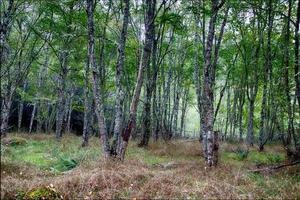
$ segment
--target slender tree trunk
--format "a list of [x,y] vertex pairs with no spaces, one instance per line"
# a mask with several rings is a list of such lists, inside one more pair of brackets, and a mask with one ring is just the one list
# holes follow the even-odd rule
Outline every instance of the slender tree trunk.
[[224,138],[226,141],[228,131],[228,127],[229,121],[231,117],[231,96],[230,98],[231,94],[230,96],[231,92],[229,85],[227,88],[227,107],[226,116],[225,129]]
[[145,28],[145,43],[143,51],[142,62],[140,66],[139,65],[139,70],[133,98],[131,104],[130,109],[130,113],[128,121],[124,130],[123,129],[122,137],[122,141],[120,151],[120,160],[124,160],[126,150],[131,133],[136,124],[136,116],[137,108],[139,101],[140,94],[143,83],[144,75],[144,69],[149,67],[151,51],[153,43],[152,33],[153,33],[154,24],[155,4],[156,0],[147,0],[146,3],[146,7]]
[[96,110],[95,111],[97,116],[100,135],[101,137],[103,149],[103,154],[105,158],[108,158],[110,154],[109,149],[109,145],[108,141],[107,132],[104,116],[103,107],[101,97],[101,88],[98,87],[99,80],[99,73],[96,67],[95,60],[94,46],[95,46],[94,37],[94,33],[93,4],[93,0],[87,0],[87,4],[88,26],[88,65],[92,68],[93,86],[93,92]]
[[114,130],[114,134],[113,141],[111,147],[111,154],[116,155],[117,155],[117,151],[119,148],[120,143],[119,145],[120,134],[123,127],[123,106],[124,96],[123,87],[121,83],[122,78],[123,74],[123,70],[125,62],[125,48],[127,36],[127,27],[128,27],[130,11],[129,12],[130,6],[130,1],[128,0],[124,0],[125,3],[123,21],[123,25],[118,48],[118,57],[116,69],[116,89],[117,87],[116,96],[115,113]]
[[294,129],[293,124],[293,117],[290,93],[289,74],[289,54],[290,34],[290,23],[292,4],[292,2],[293,1],[289,0],[289,5],[288,14],[286,18],[286,30],[285,34],[284,53],[284,72],[285,93],[286,97],[288,112],[288,127],[287,144],[290,144],[291,142],[291,138],[294,133],[293,134]]
[[[246,69],[247,84],[247,96],[249,103],[248,121],[247,134],[247,141],[248,145],[253,146],[254,142],[254,108],[255,100],[257,95],[258,89],[259,76],[258,75],[258,68],[257,68],[259,64],[260,50],[262,46],[263,42],[263,29],[259,20],[257,22],[257,28],[259,31],[259,40],[257,46],[254,50],[254,56],[251,58],[256,60],[255,61],[251,66],[253,66],[254,77],[252,78],[255,80],[249,80],[248,74]],[[247,63],[244,60],[245,64]],[[252,83],[250,85],[249,81],[250,82]],[[247,70],[247,65],[246,68]]]
[[90,68],[89,64],[86,64],[85,67],[85,74],[84,91],[84,113],[83,130],[83,138],[82,147],[88,146],[89,136],[90,116],[91,114],[91,106],[90,97],[89,86],[89,82]]
[[238,110],[239,114],[238,117],[239,115],[239,141],[242,142],[243,140],[243,110],[245,99],[245,95],[243,85],[241,89],[240,88],[239,102],[239,106]]
[[[20,100],[18,110],[18,132],[20,132],[22,124],[23,111],[24,107],[24,102],[21,98]],[[25,92],[27,87],[27,83],[28,82],[24,81],[23,88],[23,92]]]
[[[199,49],[200,37],[198,32],[199,30],[199,25],[200,21],[199,16],[198,14],[195,14],[195,22],[196,26],[195,30],[194,43],[196,47],[194,48],[196,49],[194,57],[194,81],[196,93],[197,101],[197,106],[199,115],[200,131],[200,140],[202,140],[202,136],[203,134],[201,132],[203,125],[203,120],[201,102],[202,93],[201,95],[202,88],[201,87],[200,79],[199,77],[201,76],[199,72],[200,65],[199,61],[200,57]],[[205,41],[205,34],[203,34],[203,48],[206,48],[204,47]],[[205,144],[203,142],[203,152],[205,152],[206,148]],[[202,25],[203,26],[205,26],[205,20]]]
[[[88,146],[89,136],[90,132],[89,134],[90,120],[91,111],[90,92],[89,87],[90,69],[90,65],[88,62],[85,66],[85,73],[84,92],[84,112],[83,131],[83,138],[82,147]],[[103,52],[102,51],[104,50],[100,49],[102,50],[100,54],[100,62],[104,62],[103,61],[103,55],[102,57]],[[101,66],[102,63],[100,63]],[[104,66],[103,64],[102,66]]]
[[299,115],[300,113],[300,69],[299,52],[299,33],[300,15],[300,0],[298,0],[297,13],[295,29],[295,77],[296,89],[295,94],[298,101]]
[[66,52],[62,52],[61,55],[61,73],[59,76],[59,81],[58,96],[57,103],[56,122],[56,129],[55,131],[56,135],[56,139],[60,140],[62,137],[62,128],[65,111],[66,87],[66,82],[68,70],[68,61],[67,56],[68,56]]
[[250,146],[253,146],[254,142],[254,132],[253,128],[254,124],[253,125],[254,117],[254,100],[250,100],[249,103],[248,121],[247,136],[247,141]]
[[37,103],[34,103],[32,112],[30,122],[29,129],[29,133],[33,132],[32,131],[33,123],[35,118],[37,107]]
[[[143,122],[142,131],[142,139],[140,143],[139,142],[139,146],[143,147],[148,146],[149,141],[151,133],[151,100],[153,92],[153,90],[155,94],[156,77],[157,78],[158,69],[156,61],[157,43],[157,41],[155,37],[155,26],[153,22],[153,26],[151,29],[151,37],[153,41],[152,42],[152,61],[151,59],[152,64],[153,74],[151,74],[150,62],[149,66],[146,71],[146,90],[145,88],[146,93],[145,98],[143,115],[143,119],[142,124]],[[156,0],[153,3],[154,11],[152,12],[155,12],[156,6]],[[153,106],[155,103],[156,99],[156,95],[154,94],[155,99],[153,99]],[[154,112],[153,118],[156,119],[154,115],[156,114]],[[159,130],[155,130],[156,133]]]
[[179,132],[181,137],[183,137],[184,126],[185,124],[185,120],[187,108],[189,95],[189,87],[188,87],[184,89],[184,95],[182,99],[182,107],[181,105],[182,109],[181,115],[180,126],[180,130]]
[[211,60],[212,56],[213,42],[215,34],[215,25],[217,18],[219,4],[218,6],[218,0],[211,0],[211,4],[212,8],[211,11],[212,15],[209,24],[208,36],[207,38],[205,52],[205,64],[203,70],[203,75],[204,81],[202,97],[203,95],[203,116],[204,120],[203,129],[203,142],[207,144],[207,150],[203,153],[207,153],[206,158],[206,162],[209,167],[214,166],[218,163],[215,162],[215,156],[217,156],[217,152],[214,151],[214,141],[218,138],[214,138],[215,135],[213,131],[214,114],[214,110],[213,106],[214,98],[213,88],[214,84],[214,79],[215,79],[213,71],[213,64]]
[[[70,133],[71,129],[71,123],[72,109],[72,103],[73,99],[72,98],[74,94],[73,95],[73,91],[71,91],[71,95],[68,109],[68,110],[67,124],[66,127],[67,133]],[[91,118],[92,119],[92,115]],[[92,120],[90,121],[92,122]]]
[[272,66],[271,59],[272,52],[271,51],[271,37],[273,21],[272,14],[272,0],[268,0],[268,22],[267,41],[266,60],[263,78],[263,93],[261,106],[260,121],[259,143],[259,151],[263,151],[266,138],[267,128],[267,119],[268,115],[267,110],[267,96],[268,90],[267,86],[269,81],[271,86],[271,70]]
[[238,96],[237,89],[234,89],[234,94],[233,107],[231,116],[230,129],[230,134],[231,139],[235,139],[235,135],[236,123],[236,115],[237,117],[236,112],[237,102]]

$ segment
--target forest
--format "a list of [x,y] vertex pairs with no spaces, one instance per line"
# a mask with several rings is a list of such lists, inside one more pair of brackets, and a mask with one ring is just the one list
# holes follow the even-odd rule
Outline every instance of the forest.
[[300,0],[0,0],[1,134],[1,199],[216,199],[300,199],[300,69],[299,46]]

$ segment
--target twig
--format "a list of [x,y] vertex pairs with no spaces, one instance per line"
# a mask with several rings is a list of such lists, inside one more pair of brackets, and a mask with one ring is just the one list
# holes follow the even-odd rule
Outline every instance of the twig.
[[296,160],[298,161],[295,161],[291,163],[284,164],[276,166],[267,167],[259,169],[251,170],[248,171],[250,172],[259,172],[266,171],[270,171],[278,169],[285,167],[291,166],[295,165],[300,164],[300,160]]

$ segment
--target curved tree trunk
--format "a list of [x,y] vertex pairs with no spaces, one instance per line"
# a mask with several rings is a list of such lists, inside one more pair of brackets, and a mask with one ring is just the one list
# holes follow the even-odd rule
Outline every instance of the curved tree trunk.
[[139,68],[136,86],[135,87],[134,96],[133,96],[130,108],[130,115],[122,134],[122,141],[120,149],[120,155],[119,155],[121,160],[124,160],[126,150],[131,133],[136,124],[136,116],[137,108],[138,104],[144,77],[144,70],[148,68],[150,63],[150,58],[153,41],[152,35],[153,33],[154,24],[155,4],[156,0],[147,0],[146,3],[146,8],[145,29],[145,43],[143,51],[142,60],[141,64]]

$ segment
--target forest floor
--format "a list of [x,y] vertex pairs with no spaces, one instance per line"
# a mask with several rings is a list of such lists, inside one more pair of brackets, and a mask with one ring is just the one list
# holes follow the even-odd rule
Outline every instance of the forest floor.
[[100,199],[123,198],[139,199],[144,198],[187,198],[208,199],[214,198],[229,199],[246,198],[255,199],[260,198],[283,199],[300,198],[300,166],[286,167],[272,173],[265,174],[250,172],[260,166],[278,165],[285,162],[285,153],[280,145],[267,145],[264,152],[259,153],[255,147],[251,149],[248,155],[243,151],[233,152],[240,145],[225,143],[220,144],[220,156],[218,168],[206,169],[204,160],[201,156],[201,146],[197,140],[175,140],[168,143],[163,142],[151,143],[147,149],[137,147],[136,142],[131,142],[127,154],[126,159],[123,163],[114,161],[104,163],[101,159],[101,147],[99,138],[91,138],[89,147],[80,148],[81,138],[73,135],[65,135],[60,143],[56,141],[53,135],[37,134],[12,134],[7,138],[1,140],[1,199],[37,199],[43,196],[67,199]]

